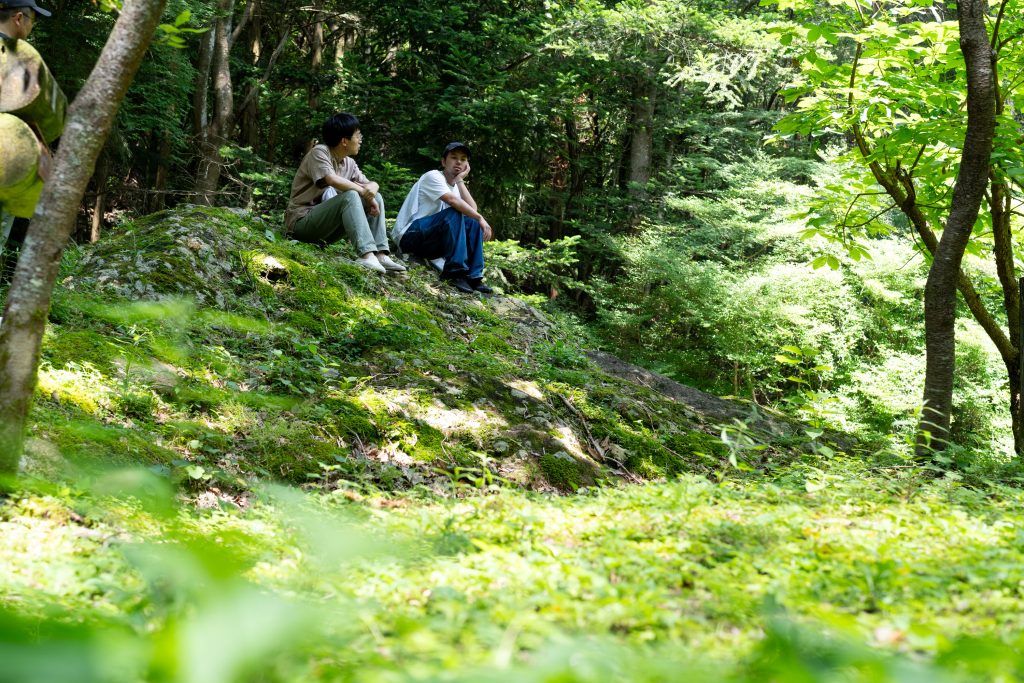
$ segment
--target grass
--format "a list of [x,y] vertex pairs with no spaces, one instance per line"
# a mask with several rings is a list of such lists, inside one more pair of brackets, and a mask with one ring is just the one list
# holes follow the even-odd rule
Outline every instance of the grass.
[[1024,513],[1018,490],[989,480],[1010,473],[997,462],[927,480],[912,474],[898,454],[853,456],[716,422],[651,390],[604,374],[574,342],[580,327],[534,313],[515,299],[478,300],[439,290],[433,277],[417,269],[401,279],[371,277],[346,261],[344,247],[325,251],[269,238],[263,225],[232,212],[190,207],[124,226],[87,252],[70,253],[54,301],[21,489],[0,503],[0,682],[461,681],[811,681],[1012,680],[1023,675],[1024,544],[1018,532]]
[[[487,495],[441,498],[420,492],[399,495],[342,489],[304,494],[277,488],[253,493],[241,508],[208,490],[196,499],[208,509],[160,507],[159,479],[121,471],[97,477],[93,491],[27,492],[4,505],[0,543],[2,593],[7,611],[30,617],[42,634],[31,653],[50,657],[55,644],[45,636],[59,625],[72,629],[71,640],[93,652],[112,637],[141,655],[136,674],[161,662],[169,671],[145,680],[189,680],[181,672],[220,671],[226,680],[243,680],[257,661],[265,681],[491,680],[616,681],[620,666],[634,667],[630,680],[677,680],[683,665],[693,679],[763,680],[761,671],[791,657],[782,680],[909,680],[907,671],[926,680],[1000,680],[993,672],[1018,670],[1024,663],[1016,644],[1024,631],[1024,545],[1019,542],[1024,506],[1015,488],[972,489],[950,480],[925,481],[874,472],[858,462],[836,460],[826,469],[794,465],[774,478],[714,483],[693,476],[666,483],[591,489],[569,498],[501,488]],[[283,639],[277,619],[302,631],[301,640]],[[240,630],[253,653],[236,660]],[[223,649],[182,647],[200,641],[223,642]],[[25,624],[4,626],[5,640],[14,640]],[[109,680],[102,666],[94,679],[84,675],[63,680]],[[964,653],[988,652],[983,667]],[[110,489],[133,491],[129,497],[101,495]],[[810,678],[793,677],[806,665]]]

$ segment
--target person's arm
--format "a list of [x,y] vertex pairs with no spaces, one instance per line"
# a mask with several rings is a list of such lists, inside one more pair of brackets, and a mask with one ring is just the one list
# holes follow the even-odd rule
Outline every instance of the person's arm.
[[325,175],[321,182],[332,187],[341,192],[350,190],[357,192],[362,200],[365,209],[372,218],[379,215],[380,210],[375,199],[380,186],[366,177],[359,169],[357,165],[351,164],[346,159],[346,165],[342,170],[347,173],[348,177],[332,173]]
[[455,177],[456,186],[459,192],[461,198],[475,210],[477,210],[477,205],[470,192],[468,187],[465,182],[465,179],[468,175],[470,171],[470,166],[467,160],[464,170]]
[[364,184],[349,180],[338,175],[331,173],[326,175],[322,178],[322,182],[328,186],[334,187],[339,193],[347,191],[355,191],[366,202],[373,202],[375,196],[379,190],[379,185],[371,180]]
[[448,192],[440,196],[441,201],[445,202],[449,206],[463,214],[478,221],[483,229],[484,240],[489,242],[493,237],[493,231],[491,227],[484,217],[480,214],[476,208],[475,201],[472,205],[464,199],[451,192]]

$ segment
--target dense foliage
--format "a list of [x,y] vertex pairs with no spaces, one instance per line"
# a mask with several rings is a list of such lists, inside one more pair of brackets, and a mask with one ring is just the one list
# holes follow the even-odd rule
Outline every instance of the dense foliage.
[[[23,475],[0,507],[1,681],[671,681],[811,681],[1014,680],[1021,676],[1019,475],[1010,410],[1019,405],[1014,242],[1019,229],[1018,5],[992,6],[1000,74],[999,124],[986,201],[967,252],[958,322],[951,447],[921,467],[913,458],[925,368],[922,300],[934,242],[943,230],[963,139],[965,89],[953,10],[924,0],[734,2],[730,0],[581,0],[391,1],[169,0],[164,26],[122,108],[81,211],[80,243],[65,254],[47,330]],[[357,268],[345,243],[323,249],[285,239],[281,220],[293,171],[327,115],[343,109],[359,115],[366,142],[357,160],[394,208],[451,138],[473,145],[472,190],[499,236],[486,246],[487,276],[501,297],[462,298],[418,266],[400,278],[376,278]],[[77,92],[112,26],[112,3],[61,2],[31,37],[70,96]],[[587,349],[608,351],[663,375],[618,374]]]

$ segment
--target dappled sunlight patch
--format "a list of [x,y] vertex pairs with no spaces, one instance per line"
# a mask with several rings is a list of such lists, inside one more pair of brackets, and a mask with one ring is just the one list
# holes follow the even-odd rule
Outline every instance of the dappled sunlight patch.
[[528,397],[541,402],[546,400],[543,392],[536,382],[524,380],[516,380],[505,383],[510,389],[513,398],[521,400]]
[[475,404],[471,404],[460,407],[452,407],[424,392],[416,390],[383,388],[377,389],[366,387],[358,395],[356,400],[372,412],[384,412],[390,415],[417,420],[448,436],[458,436],[471,439],[487,431],[508,426],[506,419],[498,413],[486,410]]
[[83,609],[82,616],[94,610],[114,612],[113,603],[132,589],[135,583],[131,577],[123,573],[123,560],[108,550],[107,546],[118,534],[117,530],[87,521],[69,507],[67,501],[54,497],[28,494],[6,503],[0,510],[0,592],[4,596],[0,601],[12,605],[33,608],[43,600],[59,600],[65,609]]
[[113,390],[109,379],[88,363],[80,364],[70,362],[64,368],[58,369],[45,364],[40,367],[38,375],[37,393],[59,403],[72,405],[91,415],[97,415],[109,409],[112,400]]

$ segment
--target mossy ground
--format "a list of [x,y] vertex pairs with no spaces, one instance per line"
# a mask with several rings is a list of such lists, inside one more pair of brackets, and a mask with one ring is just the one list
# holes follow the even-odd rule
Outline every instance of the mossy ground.
[[[577,496],[553,496],[509,488],[463,498],[357,492],[350,484],[304,494],[270,486],[234,500],[216,486],[194,494],[196,506],[175,507],[163,478],[145,470],[119,470],[80,479],[73,489],[28,482],[0,508],[0,638],[19,649],[7,663],[10,680],[152,681],[489,681],[601,683],[626,680],[755,683],[766,681],[1015,681],[1024,663],[1021,583],[1024,565],[1018,529],[1024,517],[1019,491],[994,484],[976,491],[952,479],[928,481],[896,468],[880,471],[858,460],[835,458],[826,469],[794,463],[766,478],[715,482],[688,474],[669,482],[590,489]],[[560,469],[566,483],[576,484],[571,469]],[[477,486],[468,475],[458,486]]]
[[445,289],[423,268],[400,278],[380,278],[352,267],[343,247],[324,250],[269,238],[266,227],[232,211],[188,208],[129,224],[94,246],[69,253],[48,331],[23,479],[0,508],[0,640],[13,646],[3,669],[11,680],[110,681],[515,681],[519,683],[642,681],[1014,680],[1024,669],[1019,527],[1024,517],[1018,490],[978,479],[966,486],[957,472],[937,481],[892,461],[871,461],[770,439],[740,423],[720,424],[643,386],[617,379],[594,367],[573,340],[573,324],[546,317],[513,298],[475,299]]
[[722,468],[726,453],[708,433],[718,429],[660,395],[605,375],[589,362],[572,340],[572,330],[513,299],[466,297],[444,286],[426,269],[414,267],[407,276],[382,278],[356,267],[345,244],[322,248],[282,240],[270,227],[237,211],[190,206],[122,224],[96,245],[72,250],[66,259],[47,334],[33,430],[35,447],[48,444],[70,458],[113,465],[131,461],[162,467],[172,476],[243,489],[254,478],[274,478],[307,485],[331,485],[355,476],[366,484],[399,488],[421,485],[441,491],[470,471],[488,471],[481,481],[505,481],[532,488],[569,492],[612,476],[668,477]]

